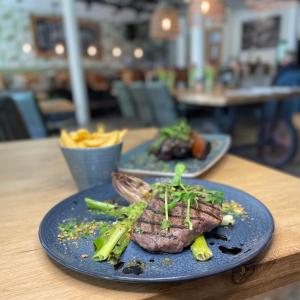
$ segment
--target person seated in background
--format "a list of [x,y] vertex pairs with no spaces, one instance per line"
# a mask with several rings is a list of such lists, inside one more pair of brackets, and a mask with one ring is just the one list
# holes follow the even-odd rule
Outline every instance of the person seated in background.
[[[296,53],[292,51],[288,51],[284,56],[277,69],[277,73],[275,77],[274,76],[273,84],[276,85],[283,85],[279,83],[281,81],[283,77],[289,77],[289,79],[285,80],[288,83],[289,80],[295,81],[296,80],[297,82],[297,78],[300,71],[300,68],[297,62],[296,55]],[[296,83],[291,85],[300,85],[300,81],[299,83],[295,82]]]
[[[295,53],[291,51],[288,51],[283,58],[277,69],[276,75],[273,80],[273,86],[300,87],[300,68],[297,62]],[[284,101],[280,109],[281,114],[287,117],[291,117],[295,113],[300,111],[300,101],[299,97],[293,97],[288,101]],[[279,102],[274,100],[269,102],[265,104],[265,115],[268,120],[271,120],[275,118],[279,108]]]

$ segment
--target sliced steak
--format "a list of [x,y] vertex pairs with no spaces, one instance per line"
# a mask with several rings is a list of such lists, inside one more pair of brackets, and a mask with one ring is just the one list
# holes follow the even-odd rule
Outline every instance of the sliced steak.
[[132,235],[132,240],[148,251],[154,252],[161,251],[161,252],[176,253],[181,252],[183,249],[191,244],[197,236],[210,231],[216,227],[219,226],[222,220],[220,206],[209,205],[199,198],[197,205],[192,206],[190,210],[190,218],[193,225],[193,229],[189,230],[185,220],[186,218],[186,205],[183,203],[177,204],[176,208],[169,210],[169,218],[171,225],[168,231],[161,228],[161,225],[164,218],[164,201],[158,197],[152,199],[143,213],[137,221],[134,227]]

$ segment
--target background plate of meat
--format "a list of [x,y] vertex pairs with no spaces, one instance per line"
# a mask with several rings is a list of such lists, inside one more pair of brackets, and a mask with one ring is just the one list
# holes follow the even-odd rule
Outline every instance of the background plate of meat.
[[150,140],[130,150],[122,155],[119,166],[119,170],[126,173],[156,176],[173,176],[174,174],[173,170],[178,162],[184,163],[186,167],[186,170],[182,177],[189,178],[193,178],[197,177],[212,167],[226,154],[230,146],[231,142],[230,136],[222,134],[200,134],[210,145],[210,150],[204,159],[200,160],[193,157],[189,157],[180,159],[162,160],[158,159],[155,155],[149,153],[150,147],[154,140]]
[[[211,233],[206,235],[206,239],[213,253],[213,258],[203,263],[195,260],[189,247],[177,254],[153,253],[144,250],[135,243],[131,242],[121,257],[120,263],[115,267],[106,262],[96,262],[92,259],[93,253],[93,240],[96,236],[90,236],[74,241],[61,242],[58,238],[58,224],[67,219],[73,219],[79,222],[86,220],[94,220],[98,221],[110,219],[109,217],[93,213],[88,210],[84,202],[85,196],[100,200],[112,199],[122,205],[127,205],[126,201],[119,196],[111,184],[97,186],[69,197],[58,204],[47,213],[40,226],[39,237],[42,245],[49,256],[61,265],[74,271],[99,278],[110,280],[133,282],[167,282],[187,280],[213,275],[229,270],[244,264],[255,258],[258,254],[266,249],[271,241],[274,229],[274,224],[272,216],[266,207],[259,201],[247,193],[231,187],[198,179],[185,179],[185,183],[193,185],[201,185],[209,189],[224,191],[226,201],[233,200],[242,205],[247,213],[247,217],[236,219],[236,224],[231,227],[219,227]],[[153,178],[146,181],[151,182],[163,179]]]

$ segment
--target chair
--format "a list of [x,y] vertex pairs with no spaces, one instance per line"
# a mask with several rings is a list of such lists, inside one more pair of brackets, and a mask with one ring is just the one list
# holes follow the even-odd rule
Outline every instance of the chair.
[[113,90],[115,94],[117,97],[118,104],[122,114],[122,116],[129,118],[135,118],[136,116],[136,110],[133,98],[132,97],[131,93],[127,86],[121,81],[114,81],[113,84]]
[[145,79],[145,75],[143,71],[142,70],[134,69],[124,69],[121,74],[121,78],[124,83],[128,85],[136,81],[142,81]]
[[14,100],[25,123],[28,131],[31,138],[35,139],[36,138],[42,138],[48,136],[47,131],[45,123],[33,93],[31,92],[13,92],[9,93],[10,97]]
[[162,127],[174,124],[178,118],[178,114],[175,103],[166,86],[162,82],[156,81],[158,82],[150,82],[146,83],[146,89],[147,95],[153,109],[155,120],[158,126]]
[[151,101],[149,100],[148,95],[146,91],[145,83],[143,82],[133,82],[129,87],[131,93],[133,97],[137,111],[138,116],[141,121],[142,121],[144,125],[151,125],[155,124],[155,118],[153,109],[151,105]]
[[9,141],[13,140],[26,139],[30,137],[28,133],[25,125],[16,105],[14,101],[8,97],[0,96],[0,141]]

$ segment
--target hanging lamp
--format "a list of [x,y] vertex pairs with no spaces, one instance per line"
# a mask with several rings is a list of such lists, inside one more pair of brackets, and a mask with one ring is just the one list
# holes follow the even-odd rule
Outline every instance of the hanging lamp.
[[200,16],[211,18],[213,22],[219,23],[223,22],[225,14],[225,6],[223,0],[191,0],[188,7],[188,22],[190,26],[198,26],[202,27],[204,18]]
[[179,34],[179,18],[178,11],[173,7],[164,3],[159,5],[153,14],[151,18],[150,29],[150,35],[153,39],[162,40],[172,40],[176,38]]

